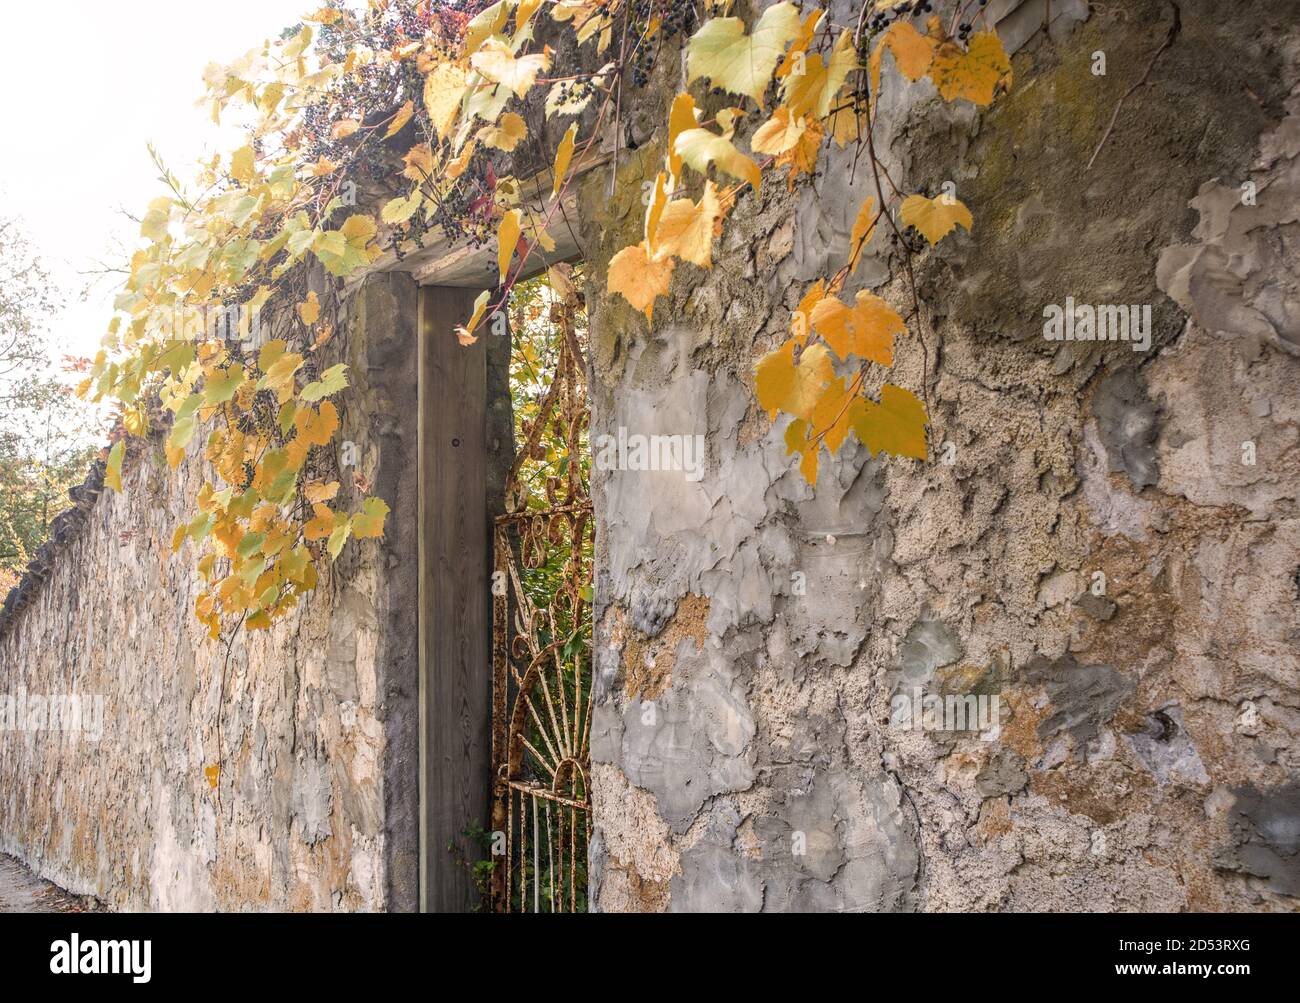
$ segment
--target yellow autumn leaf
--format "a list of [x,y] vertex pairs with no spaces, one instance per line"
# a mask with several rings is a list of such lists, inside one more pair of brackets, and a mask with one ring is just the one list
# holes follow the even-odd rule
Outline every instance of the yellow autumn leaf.
[[[336,497],[340,487],[339,482],[335,481],[327,483],[320,481],[313,481],[304,486],[304,496],[309,503],[313,504],[327,502]],[[253,528],[251,521],[249,529]]]
[[869,120],[865,112],[854,102],[850,102],[833,112],[827,121],[829,130],[838,147],[843,150],[849,143],[865,138]]
[[365,248],[377,233],[378,227],[373,218],[367,215],[358,213],[350,216],[339,229],[348,244],[359,249]]
[[790,168],[788,176],[788,187],[791,191],[799,174],[814,174],[823,136],[823,131],[820,123],[812,122],[799,135],[792,147],[776,156],[773,166],[778,168],[785,166]]
[[879,403],[863,398],[853,403],[852,426],[860,441],[874,454],[884,452],[896,456],[925,460],[928,455],[925,428],[929,423],[923,404],[910,392],[887,383],[882,389]]
[[832,454],[837,453],[852,427],[853,406],[857,398],[849,381],[841,377],[835,377],[829,382],[818,400],[809,424],[810,435],[817,436]]
[[809,424],[805,420],[796,418],[787,427],[784,437],[788,456],[798,453],[801,457],[799,470],[807,483],[813,484],[817,481],[819,462],[820,442],[809,435]]
[[825,12],[820,10],[814,10],[805,19],[798,36],[774,74],[777,79],[783,79],[788,76],[798,68],[798,54],[806,53],[822,21]]
[[816,54],[805,58],[804,73],[788,75],[782,82],[782,100],[790,107],[793,116],[822,119],[831,114],[834,102],[852,72],[859,68],[858,55],[853,40],[852,32],[846,30],[840,34],[827,60]]
[[413,101],[408,100],[398,110],[391,121],[385,134],[385,138],[390,138],[400,131],[412,118],[414,111],[414,106]]
[[478,131],[475,138],[487,146],[508,152],[513,150],[526,135],[527,131],[524,119],[515,112],[507,112],[501,118],[496,126],[485,126]]
[[521,31],[528,25],[536,11],[542,6],[542,0],[520,0],[515,13],[515,23],[517,32]]
[[801,24],[798,10],[787,1],[768,7],[759,19],[752,34],[747,34],[742,18],[718,17],[710,19],[691,38],[688,45],[688,83],[706,77],[714,87],[749,97],[760,104],[775,69],[790,42],[800,36]]
[[325,24],[331,24],[341,19],[343,15],[342,11],[335,8],[326,7],[322,7],[314,13],[302,17],[303,21]]
[[761,184],[761,175],[758,165],[739,151],[729,140],[703,128],[692,128],[681,131],[674,144],[674,152],[691,168],[703,174],[707,173],[711,164],[728,175],[747,182],[757,191]]
[[648,321],[652,321],[653,305],[656,298],[669,292],[671,278],[676,262],[671,256],[658,261],[652,258],[643,242],[623,249],[610,261],[607,282],[608,292],[620,294],[636,309],[644,313]]
[[687,199],[673,200],[667,204],[658,222],[654,254],[656,258],[673,256],[705,268],[711,268],[711,252],[716,223],[722,216],[716,186],[707,180],[701,200],[697,203]]
[[255,152],[251,146],[247,145],[232,153],[231,164],[231,176],[242,185],[247,186],[254,177],[255,169]]
[[576,122],[571,125],[562,138],[558,146],[553,166],[553,196],[558,196],[563,184],[574,152],[578,123]]
[[474,52],[489,37],[500,33],[508,20],[511,6],[506,0],[498,0],[498,2],[486,8],[471,19],[465,27],[464,48],[466,52]]
[[607,77],[616,64],[608,63],[596,74],[588,78],[587,87],[574,90],[571,81],[561,80],[553,83],[549,89],[545,104],[545,114],[547,118],[557,115],[570,116],[580,114],[599,93],[605,89]]
[[852,307],[834,297],[820,300],[812,309],[810,319],[813,326],[840,360],[846,360],[852,355],[887,366],[893,365],[893,336],[906,332],[906,326],[901,317],[882,299],[863,289],[857,293]]
[[853,274],[863,258],[866,246],[874,234],[876,219],[874,198],[868,196],[861,206],[852,228],[850,239],[850,256],[848,264],[849,275]]
[[332,126],[330,134],[332,139],[336,141],[344,139],[356,133],[361,128],[361,123],[355,119],[341,119]]
[[803,344],[812,330],[811,317],[812,311],[820,301],[826,297],[826,283],[824,279],[819,279],[805,294],[791,316],[790,331],[797,344]]
[[446,138],[456,120],[466,88],[467,73],[459,63],[439,62],[425,78],[424,91],[424,101],[431,123],[440,138]]
[[771,118],[756,131],[751,140],[750,146],[754,152],[775,155],[785,153],[796,146],[808,128],[808,121],[802,117],[793,117],[789,106],[781,105],[776,109]]
[[778,412],[784,412],[806,420],[810,420],[826,385],[834,376],[830,353],[822,344],[813,344],[803,348],[797,365],[795,361],[796,342],[792,340],[760,359],[755,368],[757,400],[773,420]]
[[264,533],[278,517],[279,511],[278,507],[270,503],[264,502],[255,507],[249,521],[249,531],[256,533]]
[[122,489],[121,475],[125,449],[125,440],[119,440],[110,450],[106,465],[104,480],[105,485],[114,491],[120,493]]
[[432,175],[434,168],[434,155],[430,144],[422,143],[412,147],[403,158],[404,168],[402,175],[417,182],[422,182]]
[[999,86],[1010,87],[1012,76],[1011,65],[999,36],[993,31],[983,31],[972,36],[967,49],[963,51],[956,43],[949,41],[939,45],[930,68],[930,76],[944,99],[950,101],[963,98],[980,105],[990,105]]
[[643,237],[648,253],[655,257],[657,249],[656,242],[659,221],[667,204],[668,199],[667,178],[664,172],[659,172],[656,177],[647,208]]
[[459,177],[468,166],[477,150],[477,141],[471,139],[457,157],[447,163],[445,174],[447,180],[453,180]]
[[211,789],[216,789],[218,785],[220,774],[220,765],[210,765],[204,769],[204,775]]
[[498,38],[489,38],[471,57],[470,62],[472,67],[488,80],[505,86],[518,97],[523,97],[534,84],[539,73],[549,68],[551,59],[549,47],[540,53],[534,53],[516,57],[508,44]]
[[315,291],[311,291],[305,300],[298,304],[297,311],[303,324],[309,326],[315,324],[320,315],[321,308],[318,296]]
[[933,199],[920,195],[912,195],[904,200],[900,210],[900,218],[904,225],[915,227],[931,245],[935,245],[959,224],[970,231],[973,224],[971,213],[961,201],[951,196],[941,195]]
[[483,290],[476,299],[472,316],[466,325],[456,327],[456,333],[459,343],[463,346],[468,346],[477,341],[477,337],[472,333],[477,327],[487,307],[490,297],[490,290]]
[[669,171],[674,180],[681,176],[682,158],[675,151],[677,137],[684,131],[696,127],[698,115],[693,97],[688,93],[683,92],[676,95],[670,109],[669,119],[668,158]]
[[521,233],[521,214],[519,209],[512,209],[505,214],[498,230],[498,248],[499,282],[504,283],[512,257],[516,249]]

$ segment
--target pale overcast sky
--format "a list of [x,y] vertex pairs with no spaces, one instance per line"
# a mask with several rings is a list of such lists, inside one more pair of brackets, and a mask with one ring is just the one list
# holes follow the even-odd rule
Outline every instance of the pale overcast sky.
[[19,218],[63,293],[66,309],[52,327],[59,350],[93,356],[111,315],[112,288],[101,282],[87,302],[79,300],[88,278],[78,273],[94,268],[96,260],[119,263],[123,247],[137,247],[138,227],[120,214],[123,208],[140,217],[151,198],[163,193],[145,147],[151,141],[182,180],[192,176],[192,165],[206,152],[230,147],[196,101],[203,92],[202,71],[207,62],[227,63],[321,5],[310,0],[225,0],[206,4],[191,0],[63,0],[56,4],[6,2],[0,12],[0,105],[4,133],[0,141],[0,215]]

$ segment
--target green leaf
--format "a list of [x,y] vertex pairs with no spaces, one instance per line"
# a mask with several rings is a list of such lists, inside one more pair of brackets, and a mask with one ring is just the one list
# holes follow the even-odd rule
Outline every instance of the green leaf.
[[372,497],[366,499],[363,504],[361,512],[353,516],[352,520],[354,536],[359,539],[379,537],[383,535],[385,518],[390,513],[390,507],[380,498]]
[[110,451],[106,467],[105,484],[115,492],[121,492],[122,488],[121,479],[121,473],[125,448],[125,440],[119,440]]
[[400,197],[392,199],[383,208],[381,212],[381,218],[385,224],[400,224],[410,219],[420,207],[424,196],[417,190],[412,192],[410,196],[405,198]]
[[247,559],[260,550],[265,539],[265,534],[259,533],[248,533],[241,540],[236,550],[237,556],[241,559]]
[[348,386],[346,373],[348,367],[343,363],[330,368],[323,373],[321,380],[310,383],[301,391],[300,396],[302,400],[309,402],[315,402],[339,392]]
[[188,368],[195,358],[194,346],[191,342],[179,341],[170,343],[165,351],[157,357],[149,368],[149,372],[160,372],[165,371],[174,376],[178,375]]
[[215,524],[215,516],[212,512],[199,515],[188,524],[187,535],[196,543],[201,543],[207,536]]
[[289,431],[294,425],[297,410],[297,406],[295,402],[291,400],[281,407],[278,424],[282,434],[287,435]]
[[705,76],[714,86],[730,92],[748,96],[760,104],[777,65],[789,43],[799,35],[801,26],[798,9],[784,1],[765,10],[751,34],[746,34],[743,20],[735,17],[713,18],[706,22],[690,40],[688,48],[688,83]]
[[194,416],[190,415],[176,420],[173,425],[168,437],[167,444],[172,450],[184,450],[192,439],[197,426],[197,422]]
[[225,403],[232,399],[238,387],[244,382],[245,376],[242,365],[233,365],[221,375],[208,380],[203,397],[203,403],[208,406],[213,406]]

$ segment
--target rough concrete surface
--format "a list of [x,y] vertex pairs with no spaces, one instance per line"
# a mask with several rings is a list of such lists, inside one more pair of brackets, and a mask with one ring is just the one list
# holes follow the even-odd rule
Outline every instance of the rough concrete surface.
[[[930,82],[905,83],[886,61],[876,141],[882,164],[905,192],[955,183],[976,224],[915,261],[922,316],[898,342],[890,380],[924,395],[932,421],[930,461],[875,459],[851,442],[806,486],[782,444],[785,417],[773,425],[753,401],[752,364],[782,339],[805,287],[847,258],[849,226],[874,184],[864,163],[833,152],[815,182],[788,195],[778,176],[732,212],[708,272],[682,264],[652,327],[620,301],[597,295],[592,310],[593,433],[705,434],[706,475],[695,484],[669,472],[594,471],[598,525],[592,901],[599,910],[1291,910],[1296,908],[1300,689],[1299,416],[1300,4],[1181,2],[1181,31],[1104,137],[1117,102],[1141,76],[1173,23],[1170,3],[1054,4],[1050,35],[1042,31],[1045,3],[990,4],[1014,61],[1015,86],[988,111],[938,101]],[[657,171],[665,134],[655,124],[623,160],[613,200],[603,178],[585,193],[597,265],[640,234],[640,182]],[[1074,301],[1152,307],[1152,347],[1045,340],[1043,308]],[[891,725],[891,700],[913,692],[998,697],[998,721],[985,732]],[[909,313],[910,296],[900,254],[881,224],[856,279]],[[708,610],[704,635],[676,629],[670,671],[641,663],[703,598]],[[657,68],[655,101],[679,85],[676,65]],[[1107,53],[1106,76],[1091,73],[1095,51]]]

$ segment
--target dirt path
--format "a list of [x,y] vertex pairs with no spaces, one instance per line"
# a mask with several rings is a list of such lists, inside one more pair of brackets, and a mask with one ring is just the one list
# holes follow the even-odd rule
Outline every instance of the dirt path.
[[55,913],[88,911],[87,902],[36,876],[15,858],[0,853],[0,913]]

